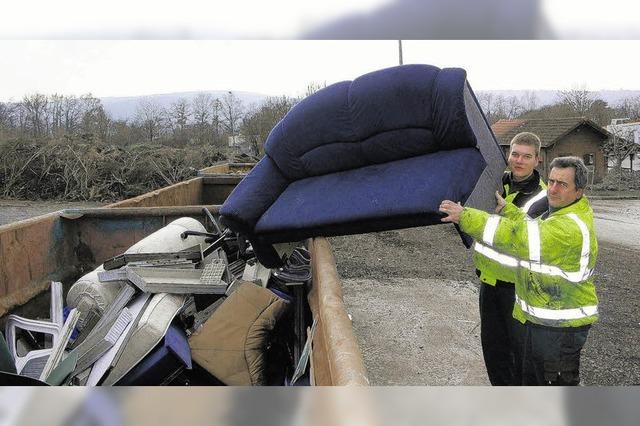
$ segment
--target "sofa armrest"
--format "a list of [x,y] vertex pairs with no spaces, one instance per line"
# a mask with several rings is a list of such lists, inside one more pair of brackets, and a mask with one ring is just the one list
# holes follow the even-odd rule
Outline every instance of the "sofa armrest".
[[265,156],[236,187],[226,200],[220,210],[221,220],[223,224],[229,227],[232,231],[246,235],[252,235],[257,222],[266,211],[278,198],[290,183],[282,174],[270,157]]

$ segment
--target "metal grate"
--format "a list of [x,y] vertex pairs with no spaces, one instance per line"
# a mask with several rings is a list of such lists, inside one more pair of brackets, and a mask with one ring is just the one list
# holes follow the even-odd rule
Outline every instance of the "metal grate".
[[222,276],[224,273],[226,268],[226,264],[223,259],[214,259],[211,263],[207,264],[203,270],[200,280],[202,283],[207,284],[212,286],[221,284]]

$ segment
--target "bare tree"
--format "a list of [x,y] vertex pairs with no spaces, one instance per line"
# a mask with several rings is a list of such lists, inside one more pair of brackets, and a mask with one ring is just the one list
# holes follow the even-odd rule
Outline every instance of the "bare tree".
[[220,99],[216,98],[213,103],[212,116],[212,129],[214,144],[221,140],[222,132],[223,134],[222,123],[222,107],[223,109],[222,103]]
[[214,102],[214,98],[209,94],[201,93],[192,99],[192,108],[194,120],[195,124],[198,129],[203,130],[207,128],[210,123],[213,107]]
[[164,109],[159,104],[148,98],[143,98],[139,103],[136,112],[136,122],[143,130],[146,137],[149,142],[152,142],[160,136],[164,129],[164,120],[166,115]]
[[576,116],[587,116],[588,111],[590,110],[595,100],[595,97],[593,93],[587,90],[586,86],[578,86],[566,91],[560,91],[557,93],[560,103],[566,105]]
[[535,91],[525,91],[521,98],[520,102],[525,112],[536,110],[538,107],[538,97]]
[[297,101],[293,99],[285,96],[267,98],[261,106],[247,113],[243,121],[241,128],[241,132],[247,141],[251,146],[254,153],[260,156],[264,151],[264,145],[270,132],[273,128],[286,114]]
[[0,102],[0,129],[5,130],[10,129],[14,127],[13,107],[10,103]]
[[319,82],[310,82],[307,86],[305,92],[305,96],[309,96],[314,93],[321,89],[325,88],[327,86],[326,81],[321,83]]
[[522,101],[515,96],[511,96],[505,97],[501,94],[496,95],[490,92],[478,92],[478,101],[490,124],[493,124],[501,119],[512,119],[517,117],[526,111]]
[[603,146],[603,150],[609,159],[613,159],[614,163],[613,170],[620,171],[622,166],[622,162],[631,154],[637,153],[640,149],[638,145],[634,143],[633,128],[620,125],[612,125],[607,127],[611,135]]
[[64,99],[64,107],[63,111],[64,119],[64,126],[65,132],[70,134],[75,133],[78,129],[82,116],[82,108],[79,100],[74,96],[66,96]]
[[64,129],[64,96],[56,94],[54,94],[49,97],[49,101],[48,105],[51,133],[56,134]]
[[48,99],[45,95],[36,93],[34,94],[24,96],[22,103],[25,109],[26,115],[26,125],[34,137],[39,137],[43,135],[46,125],[46,115]]
[[640,120],[640,96],[634,96],[636,97],[625,98],[620,101],[618,108],[622,110],[624,116],[634,121]]
[[182,132],[186,127],[190,117],[191,113],[188,102],[185,98],[181,98],[174,102],[171,106],[170,110],[170,114],[172,126],[174,133],[178,132]]
[[85,137],[89,138],[96,137],[103,141],[107,141],[111,121],[103,107],[100,99],[94,97],[90,94],[87,94],[80,97],[79,102],[82,113],[81,120],[81,129]]
[[223,121],[222,123],[226,132],[232,136],[236,136],[244,114],[244,107],[242,101],[230,91],[221,99],[221,114]]

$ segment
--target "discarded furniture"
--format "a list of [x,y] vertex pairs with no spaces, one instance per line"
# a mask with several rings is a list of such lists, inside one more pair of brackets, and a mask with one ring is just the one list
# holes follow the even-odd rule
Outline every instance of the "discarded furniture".
[[76,309],[72,309],[69,314],[61,329],[59,339],[52,349],[51,353],[48,358],[47,362],[40,375],[39,379],[43,381],[47,381],[54,370],[62,360],[65,353],[65,349],[79,318],[79,313]]
[[372,72],[355,79],[334,84],[318,91],[296,104],[272,130],[265,144],[265,156],[237,186],[220,209],[221,221],[234,231],[248,236],[261,263],[268,267],[281,266],[281,260],[270,244],[302,240],[316,236],[332,236],[440,224],[439,204],[444,198],[485,209],[495,206],[494,189],[499,184],[506,162],[466,78],[466,71],[456,68],[441,69],[427,65],[405,65]]
[[191,355],[187,338],[183,330],[175,325],[171,325],[167,330],[161,342],[137,365],[125,376],[121,380],[117,382],[117,385],[134,385],[141,386],[169,384],[173,379],[185,369],[189,370],[192,368]]
[[276,322],[288,307],[288,303],[269,290],[245,281],[215,310],[210,318],[189,340],[193,360],[227,385],[265,385],[264,370],[264,354],[269,333],[274,327]]
[[177,295],[161,293],[153,296],[134,328],[129,339],[129,343],[125,348],[113,368],[104,380],[103,385],[112,385],[117,382],[140,362],[163,338],[173,319],[184,305],[185,299],[185,295]]
[[[5,332],[6,340],[9,352],[15,363],[16,373],[31,377],[36,379],[40,377],[46,365],[50,355],[58,345],[64,325],[63,315],[62,290],[62,283],[53,281],[50,286],[50,321],[46,321],[23,318],[17,315],[8,315],[5,327]],[[50,336],[51,343],[52,347],[30,351],[23,356],[19,355],[17,346],[18,330],[23,330],[27,332],[32,332],[43,333]],[[70,336],[66,336],[67,341]]]

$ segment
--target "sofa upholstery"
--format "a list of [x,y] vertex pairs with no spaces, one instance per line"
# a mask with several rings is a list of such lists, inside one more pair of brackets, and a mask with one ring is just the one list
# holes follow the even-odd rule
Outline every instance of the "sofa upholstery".
[[227,198],[220,211],[222,221],[234,231],[245,235],[251,240],[259,260],[268,267],[278,266],[279,259],[271,247],[272,243],[296,241],[315,236],[332,236],[436,224],[440,223],[439,202],[446,198],[466,202],[471,199],[474,206],[487,209],[492,206],[493,188],[498,186],[506,162],[466,80],[466,72],[458,68],[439,68],[427,65],[405,65],[368,73],[354,80],[333,84],[309,96],[294,106],[272,130],[265,144],[265,156]]

